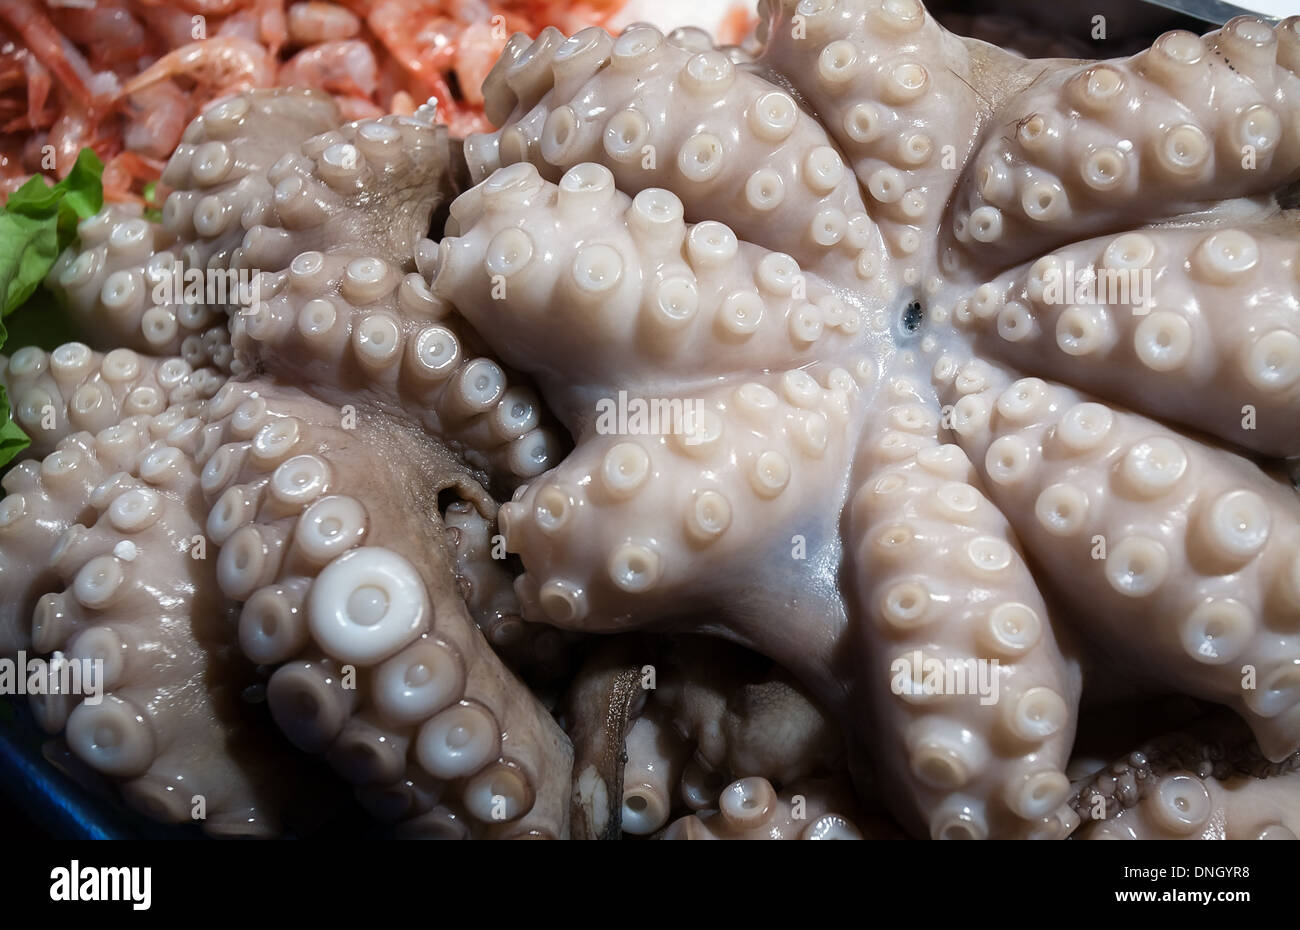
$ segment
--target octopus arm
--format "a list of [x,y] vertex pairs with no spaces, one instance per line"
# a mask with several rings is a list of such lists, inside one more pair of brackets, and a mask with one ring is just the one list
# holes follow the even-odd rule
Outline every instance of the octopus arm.
[[1015,379],[989,364],[977,362],[959,366],[944,358],[936,366],[936,378],[952,408],[952,428],[997,502],[1027,544],[1033,546],[1047,581],[1072,600],[1094,605],[1083,620],[1085,632],[1124,652],[1138,667],[1138,673],[1201,698],[1227,704],[1246,718],[1268,758],[1283,758],[1300,747],[1300,655],[1290,629],[1300,608],[1300,507],[1293,492],[1243,457],[1209,446],[1145,418],[1092,400],[1079,392],[1035,378]]
[[1075,728],[1080,683],[1077,665],[1061,652],[1043,599],[1007,521],[986,497],[972,463],[958,447],[938,442],[939,419],[925,404],[926,392],[917,384],[901,378],[881,394],[862,442],[862,477],[850,499],[849,556],[855,582],[854,616],[859,679],[867,684],[885,784],[914,830],[917,820],[931,837],[1058,837],[1068,832],[1069,815],[1063,808],[1070,786],[1063,770]]
[[1292,223],[1280,219],[1253,228],[1152,229],[1071,244],[980,286],[955,306],[954,322],[974,335],[977,347],[986,355],[1031,373],[1063,380],[1150,416],[1162,417],[1212,434],[1226,442],[1270,456],[1293,456],[1300,452],[1300,420],[1293,414],[1300,399],[1300,256]]

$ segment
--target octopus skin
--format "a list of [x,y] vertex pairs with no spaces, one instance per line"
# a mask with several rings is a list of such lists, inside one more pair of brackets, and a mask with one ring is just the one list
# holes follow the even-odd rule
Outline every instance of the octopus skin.
[[[1298,502],[1276,466],[1297,451],[1300,249],[1288,191],[1300,177],[1300,22],[1238,18],[1205,38],[1171,32],[1137,55],[1104,63],[1025,58],[944,30],[916,0],[784,0],[760,4],[760,27],[743,48],[717,48],[699,29],[514,37],[482,88],[496,132],[453,141],[428,110],[345,122],[329,98],[307,90],[253,91],[218,102],[189,126],[162,179],[170,192],[159,225],[122,206],[89,219],[50,275],[87,342],[16,353],[0,371],[34,447],[6,477],[0,512],[0,649],[103,657],[114,676],[103,705],[37,700],[37,718],[151,818],[189,820],[177,783],[202,785],[209,833],[276,834],[284,825],[286,760],[317,755],[395,835],[425,837],[841,838],[897,835],[879,804],[910,834],[935,838],[1295,834],[1294,758],[1300,742]],[[1223,705],[1241,721],[1230,766],[1214,766],[1216,733],[1158,739],[1103,773],[1072,753],[1084,685],[1112,660],[1144,687]],[[677,401],[699,416],[667,435],[610,435],[596,405],[619,395]],[[253,277],[257,295],[155,300],[152,292],[175,263]],[[924,682],[923,657],[990,665],[995,693],[933,693]],[[1147,294],[1053,297],[1066,270],[1091,283],[1122,272],[1151,283]],[[249,719],[260,696],[292,753]],[[704,633],[737,645],[703,652],[679,634]],[[1100,823],[1081,814],[1083,792],[1103,797]],[[660,686],[640,685],[649,654]],[[497,533],[519,562],[496,559]]]
[[839,726],[783,669],[739,647],[688,636],[655,638],[633,635],[616,638],[594,650],[577,674],[567,699],[566,719],[575,754],[575,779],[572,808],[573,835],[592,838],[659,834],[675,811],[717,811],[724,787],[739,778],[758,778],[779,788],[810,779],[842,774],[844,749]]
[[[742,642],[789,668],[871,753],[893,810],[910,833],[940,837],[1065,836],[1074,826],[1065,771],[1082,683],[1080,658],[1118,654],[1148,683],[1230,706],[1245,718],[1268,759],[1289,757],[1300,741],[1300,673],[1295,652],[1297,501],[1268,460],[1294,454],[1295,390],[1300,380],[1295,223],[1274,197],[1300,177],[1300,22],[1238,18],[1205,38],[1175,31],[1131,58],[1102,63],[1020,59],[944,31],[915,0],[790,0],[761,6],[757,59],[635,25],[613,41],[597,32],[512,41],[485,85],[488,115],[503,128],[465,141],[474,187],[455,200],[433,274],[433,292],[463,313],[505,362],[531,376],[576,445],[556,468],[522,486],[500,512],[501,529],[526,570],[516,584],[525,617],[579,631],[629,631],[699,614],[699,630]],[[619,395],[697,401],[704,410],[693,430],[672,435],[608,435],[597,428],[596,401]],[[888,670],[918,654],[998,661],[999,699],[926,694],[918,677],[892,688]],[[1043,298],[1069,260],[1086,276],[1110,268],[1151,273],[1150,306]]]
[[1084,825],[1074,835],[1080,839],[1295,839],[1298,825],[1294,803],[1300,754],[1273,763],[1263,756],[1239,721],[1211,716],[1202,718],[1190,727],[1154,738],[1078,782],[1070,803]]

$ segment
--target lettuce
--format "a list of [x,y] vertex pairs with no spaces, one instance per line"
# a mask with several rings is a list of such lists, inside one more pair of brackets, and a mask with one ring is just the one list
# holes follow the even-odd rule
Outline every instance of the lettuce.
[[[9,336],[3,320],[31,298],[61,252],[75,240],[77,222],[100,211],[103,201],[101,178],[104,165],[91,149],[83,149],[68,176],[50,188],[41,176],[35,176],[11,195],[0,213],[0,349]],[[4,389],[0,385],[0,468],[30,444],[30,440],[10,417],[11,409]]]

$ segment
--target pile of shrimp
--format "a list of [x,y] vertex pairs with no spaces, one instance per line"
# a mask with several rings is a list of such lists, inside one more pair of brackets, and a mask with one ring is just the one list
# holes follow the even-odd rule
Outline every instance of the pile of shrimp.
[[604,25],[625,0],[303,0],[0,0],[0,202],[36,172],[52,179],[66,176],[82,147],[91,146],[105,163],[103,182],[107,201],[144,203],[146,187],[156,180],[187,124],[214,100],[252,87],[308,86],[333,94],[347,120],[394,112],[408,114],[430,97],[438,99],[438,116],[458,136],[486,129],[480,85],[512,32],[535,34],[549,24],[571,33],[589,25]]

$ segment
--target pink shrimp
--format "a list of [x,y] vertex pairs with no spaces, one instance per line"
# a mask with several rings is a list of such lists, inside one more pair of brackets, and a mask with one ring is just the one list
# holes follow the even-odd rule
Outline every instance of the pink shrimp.
[[255,7],[258,16],[259,30],[259,37],[272,55],[278,55],[281,49],[288,42],[288,25],[283,0],[256,0]]
[[98,70],[125,63],[133,63],[149,51],[148,37],[142,25],[123,4],[111,0],[97,0],[90,9],[76,8],[53,8],[50,12],[51,20],[63,36],[90,52],[92,65]]
[[136,181],[148,182],[157,178],[161,173],[164,161],[145,158],[134,152],[123,151],[111,158],[105,165],[102,177],[102,183],[105,197],[115,202],[125,202],[144,203],[143,198],[132,190]]
[[176,48],[195,40],[193,18],[191,14],[172,6],[160,6],[150,0],[127,0],[133,13],[144,25],[149,36],[157,41],[165,50]]
[[473,106],[481,106],[484,101],[481,89],[483,81],[491,70],[505,45],[505,39],[494,38],[492,26],[487,22],[476,22],[466,27],[457,46],[455,62],[455,73],[465,101]]
[[[7,41],[0,45],[0,93],[10,92],[9,96],[3,99],[3,115],[8,118],[0,128],[5,132],[29,130],[48,126],[53,119],[53,114],[45,114],[45,107],[52,85],[51,73],[26,49]],[[25,99],[20,103],[19,96],[20,91]]]
[[428,83],[454,64],[454,44],[462,29],[461,25],[445,15],[438,0],[380,0],[367,16],[367,24],[388,50],[407,70]]
[[126,149],[147,157],[164,160],[171,155],[192,115],[188,96],[172,81],[162,81],[127,95],[124,105],[125,120],[124,143]]
[[0,17],[10,24],[34,56],[56,77],[67,93],[86,109],[94,103],[89,85],[90,69],[82,54],[59,33],[52,22],[32,0],[4,0],[0,5]]
[[288,9],[288,30],[291,40],[298,45],[306,46],[328,41],[353,38],[360,31],[360,20],[354,13],[339,5],[319,0],[309,0],[295,3]]
[[298,53],[280,69],[278,83],[285,86],[293,85],[310,87],[345,96],[370,98],[378,85],[378,66],[370,46],[358,39],[324,42],[310,47]]
[[257,87],[272,86],[277,63],[264,46],[249,40],[225,35],[187,44],[167,54],[124,85],[123,92],[129,95],[158,82],[175,77],[186,77],[211,95],[221,95]]
[[149,5],[157,5],[164,2],[170,5],[179,7],[188,14],[218,17],[226,16],[248,6],[252,0],[142,0]]
[[51,127],[47,144],[54,146],[55,162],[55,174],[61,178],[67,175],[83,147],[93,146],[95,125],[85,112],[74,106],[68,106],[64,110]]
[[217,36],[234,36],[257,42],[265,46],[274,57],[288,40],[288,32],[284,10],[281,0],[254,0],[253,5],[226,18],[217,30]]
[[49,71],[30,53],[22,55],[21,63],[26,83],[26,111],[24,115],[8,122],[2,127],[4,132],[10,132],[35,129],[48,126],[54,118],[52,113],[47,114],[44,109],[52,87],[52,79]]

